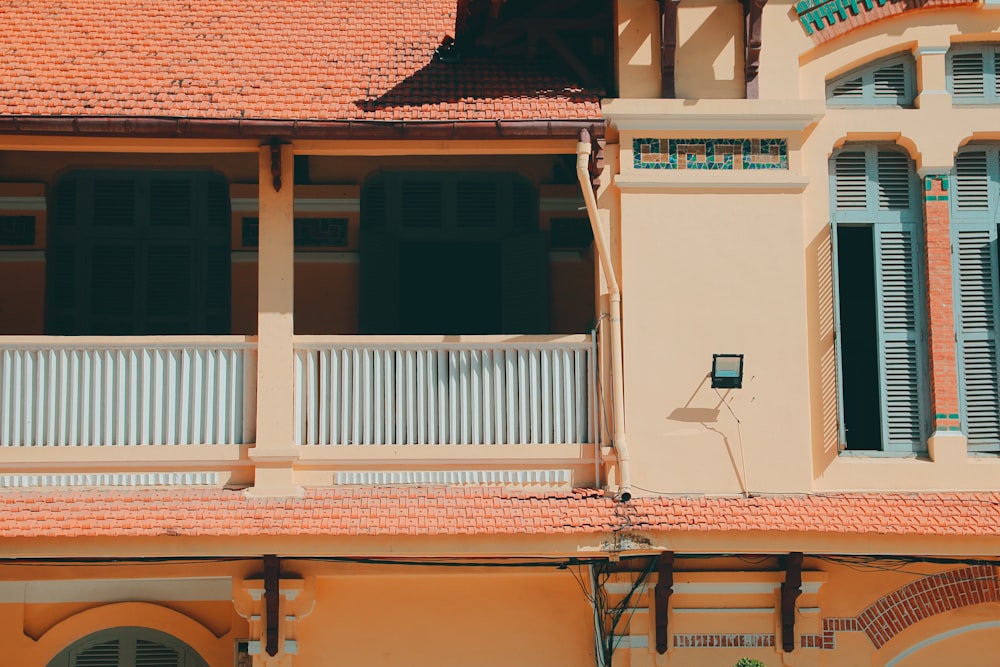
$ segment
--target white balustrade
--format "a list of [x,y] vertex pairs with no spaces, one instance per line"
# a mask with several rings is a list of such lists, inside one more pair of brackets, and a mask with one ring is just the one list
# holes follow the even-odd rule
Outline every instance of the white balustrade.
[[28,343],[0,341],[0,447],[44,446],[105,446],[195,444],[236,444],[252,441],[256,373],[254,344],[233,336],[231,340],[194,341],[163,338],[148,340],[49,338]]
[[525,341],[506,339],[464,340],[458,343],[410,339],[374,341],[311,337],[299,337],[296,342],[296,439],[299,444],[551,444],[592,442],[594,374],[593,344],[589,336],[567,336]]

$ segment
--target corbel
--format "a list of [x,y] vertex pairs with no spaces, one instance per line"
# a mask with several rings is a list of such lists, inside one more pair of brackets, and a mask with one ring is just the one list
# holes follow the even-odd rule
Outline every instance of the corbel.
[[669,602],[670,598],[673,593],[673,578],[674,552],[664,551],[658,558],[657,566],[658,578],[654,591],[655,610],[655,636],[657,653],[663,655],[668,649],[668,624]]
[[678,9],[680,0],[658,0],[660,12],[660,36],[661,56],[660,60],[661,76],[661,97],[670,99],[676,97],[675,79],[675,71],[677,40],[677,23]]
[[282,170],[281,143],[279,139],[275,138],[270,141],[270,147],[271,165],[270,169],[272,177],[272,183],[275,191],[279,192],[282,186],[282,181],[281,176]]
[[762,13],[767,0],[742,0],[744,19],[744,68],[747,99],[759,99],[759,86],[758,75],[760,63],[760,54],[762,46]]
[[277,655],[279,648],[279,627],[280,595],[280,561],[276,555],[264,555],[264,589],[265,617],[265,652],[272,657]]
[[793,652],[795,645],[795,620],[796,602],[802,591],[802,568],[803,556],[802,552],[791,552],[784,558],[785,580],[781,587],[781,613],[782,635],[782,647],[785,652]]

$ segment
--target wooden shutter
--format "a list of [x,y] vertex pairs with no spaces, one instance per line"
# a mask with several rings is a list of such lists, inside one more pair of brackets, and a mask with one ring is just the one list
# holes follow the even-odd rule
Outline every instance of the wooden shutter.
[[135,667],[181,667],[181,656],[177,650],[158,642],[137,639],[135,645]]
[[548,281],[547,246],[545,235],[540,232],[510,237],[504,240],[501,247],[502,285],[502,312],[501,316],[503,333],[541,334],[548,332],[548,300],[549,296]]
[[66,335],[77,333],[80,325],[79,321],[82,281],[78,280],[77,225],[77,179],[66,176],[55,185],[51,200],[51,211],[46,256],[46,332],[50,335]]
[[909,106],[913,104],[916,92],[915,75],[915,63],[912,55],[906,54],[883,58],[854,70],[832,80],[827,85],[827,101],[830,106]]
[[963,422],[971,451],[996,451],[1000,446],[1000,398],[998,364],[998,324],[996,315],[998,296],[997,257],[997,179],[1000,168],[997,148],[965,150],[956,157],[952,234],[955,253],[956,311]]
[[[910,451],[923,447],[924,417],[925,342],[923,338],[922,299],[917,258],[921,257],[918,221],[920,216],[912,164],[908,157],[899,151],[874,145],[844,150],[833,159],[832,180],[834,208],[834,225],[870,225],[873,230],[875,261],[875,288],[877,330],[871,333],[877,338],[881,384],[881,443],[884,450]],[[838,275],[836,299],[850,299],[851,295],[840,292]],[[838,357],[843,354],[838,337]],[[842,366],[839,378],[843,381]]]
[[360,329],[362,334],[397,334],[399,330],[399,317],[400,259],[399,240],[395,235],[379,229],[362,228],[360,235]]

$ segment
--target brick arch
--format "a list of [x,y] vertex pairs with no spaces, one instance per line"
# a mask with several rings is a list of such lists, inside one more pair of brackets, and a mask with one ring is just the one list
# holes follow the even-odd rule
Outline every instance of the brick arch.
[[838,37],[864,25],[912,11],[928,8],[976,4],[978,0],[801,0],[795,3],[795,12],[805,31],[817,45]]
[[857,629],[867,635],[878,650],[895,636],[915,623],[935,615],[972,605],[1000,601],[1000,588],[995,567],[983,565],[957,569],[924,577],[902,587],[880,598],[860,613],[856,618]]

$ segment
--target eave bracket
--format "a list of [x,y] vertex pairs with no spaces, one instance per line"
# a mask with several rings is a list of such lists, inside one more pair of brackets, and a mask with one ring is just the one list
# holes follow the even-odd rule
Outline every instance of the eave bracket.
[[660,554],[657,564],[658,578],[654,591],[655,603],[655,636],[657,653],[663,655],[668,649],[668,625],[669,603],[670,598],[673,593],[673,580],[674,552],[667,551]]
[[264,591],[266,635],[265,648],[266,653],[272,657],[277,655],[279,647],[279,633],[280,583],[280,561],[276,555],[264,555]]
[[791,552],[784,559],[785,581],[781,586],[781,613],[782,635],[782,647],[785,652],[792,652],[795,647],[795,620],[796,602],[802,591],[802,570],[803,554],[799,552]]
[[762,47],[762,13],[767,0],[741,0],[743,5],[744,21],[744,68],[746,87],[746,99],[759,99],[759,84],[758,75],[760,63],[760,55]]
[[677,46],[677,23],[678,9],[680,0],[658,0],[660,12],[660,36],[661,56],[660,60],[661,76],[661,97],[669,99],[676,98],[675,75],[676,50]]

